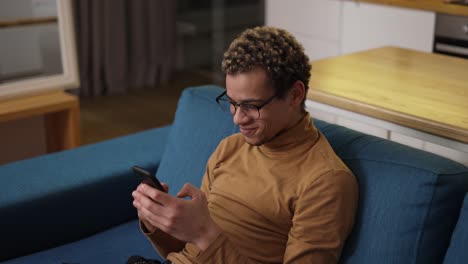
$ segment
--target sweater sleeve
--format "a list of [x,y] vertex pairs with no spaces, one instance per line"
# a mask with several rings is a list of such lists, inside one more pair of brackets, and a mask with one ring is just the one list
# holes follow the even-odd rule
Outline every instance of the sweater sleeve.
[[296,203],[292,227],[289,233],[283,263],[338,263],[344,243],[352,229],[356,212],[358,199],[358,186],[355,177],[351,174],[345,171],[332,171],[322,175],[314,181],[298,199]]
[[151,233],[147,230],[142,221],[140,219],[140,228],[145,236],[146,236],[156,250],[162,258],[167,258],[167,255],[171,252],[177,252],[182,250],[185,246],[185,242],[183,242],[158,229]]
[[204,264],[234,263],[239,264],[259,264],[261,263],[250,259],[240,253],[235,245],[229,241],[229,240],[224,234],[220,234],[214,242],[204,251],[202,251],[192,244],[188,243],[182,252],[178,253],[173,253],[169,254],[168,259],[174,263],[181,264],[197,263]]

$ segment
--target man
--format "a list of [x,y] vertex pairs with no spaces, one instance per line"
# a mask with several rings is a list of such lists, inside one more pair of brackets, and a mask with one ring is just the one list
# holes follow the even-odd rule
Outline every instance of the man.
[[[287,31],[269,27],[259,27],[247,30],[234,40],[224,55],[222,68],[226,75],[226,91],[215,99],[219,105],[232,114],[234,123],[239,126],[241,132],[223,140],[209,159],[200,190],[187,183],[175,197],[141,184],[133,194],[142,229],[161,255],[173,263],[337,263],[345,241],[352,229],[357,205],[358,193],[357,183],[351,172],[335,154],[325,138],[314,126],[309,115],[304,109],[310,74],[309,60],[300,44]],[[189,196],[190,200],[180,199]]]

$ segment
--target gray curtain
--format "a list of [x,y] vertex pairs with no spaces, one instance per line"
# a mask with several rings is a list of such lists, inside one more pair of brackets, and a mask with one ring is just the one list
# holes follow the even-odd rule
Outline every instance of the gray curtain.
[[95,96],[122,93],[130,89],[135,89],[143,87],[156,87],[169,79],[175,66],[176,38],[176,10],[175,1],[171,0],[74,0],[74,9],[79,67],[81,84],[79,92],[81,96]]

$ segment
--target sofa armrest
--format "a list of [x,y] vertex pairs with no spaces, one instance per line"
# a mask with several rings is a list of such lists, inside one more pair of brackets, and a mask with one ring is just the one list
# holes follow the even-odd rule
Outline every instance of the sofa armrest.
[[137,165],[155,171],[163,154],[170,127],[163,127],[91,145],[0,166],[0,185],[3,189],[0,193],[0,215],[1,219],[0,232],[0,244],[4,246],[0,252],[0,261],[53,247],[79,239],[138,217],[133,207],[131,193],[140,181],[133,174],[130,166]]

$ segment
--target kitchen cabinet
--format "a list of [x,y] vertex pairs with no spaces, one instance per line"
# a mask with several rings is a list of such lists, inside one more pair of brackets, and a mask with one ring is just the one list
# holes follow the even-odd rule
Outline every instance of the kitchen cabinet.
[[432,52],[434,34],[435,18],[435,12],[418,10],[352,1],[343,1],[343,5],[341,45],[340,53],[343,54],[385,46],[395,46],[428,52]]

